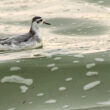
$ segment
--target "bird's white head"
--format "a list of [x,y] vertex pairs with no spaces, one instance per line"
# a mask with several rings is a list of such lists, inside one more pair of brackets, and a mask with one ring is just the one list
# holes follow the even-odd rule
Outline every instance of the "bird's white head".
[[32,18],[32,29],[35,31],[38,29],[40,24],[44,24],[51,25],[51,24],[44,21],[42,17],[38,16],[36,16]]
[[41,34],[39,30],[39,26],[40,24],[44,24],[51,25],[51,24],[44,21],[42,17],[38,16],[36,16],[32,18],[32,22],[31,27],[29,32],[32,33],[30,34],[36,36],[41,39],[42,35],[41,37]]

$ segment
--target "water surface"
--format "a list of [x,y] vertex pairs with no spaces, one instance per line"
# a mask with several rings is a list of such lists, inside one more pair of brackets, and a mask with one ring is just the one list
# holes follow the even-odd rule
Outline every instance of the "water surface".
[[110,18],[109,0],[96,1],[94,0],[64,0],[59,3],[59,0],[19,0],[3,0],[5,1],[0,0],[0,34],[0,38],[4,38],[25,33],[29,31],[30,26],[32,17],[36,15],[41,16],[53,25],[49,26],[44,25],[40,26],[40,30],[43,36],[43,48],[26,50],[20,51],[1,51],[0,54],[0,110],[59,110],[110,110],[110,89],[109,85],[110,81],[109,79],[110,75],[109,64],[110,66],[110,38],[109,34],[110,24],[109,18]]

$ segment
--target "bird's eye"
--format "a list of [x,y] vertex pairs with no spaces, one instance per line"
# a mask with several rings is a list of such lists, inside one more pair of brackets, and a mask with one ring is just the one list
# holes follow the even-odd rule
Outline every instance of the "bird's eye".
[[43,22],[42,21],[42,19],[38,20],[37,19],[37,23]]

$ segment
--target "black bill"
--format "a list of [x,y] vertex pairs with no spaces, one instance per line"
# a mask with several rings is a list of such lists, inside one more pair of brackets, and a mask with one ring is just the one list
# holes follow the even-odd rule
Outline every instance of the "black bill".
[[43,20],[43,24],[51,25],[51,24],[44,21]]

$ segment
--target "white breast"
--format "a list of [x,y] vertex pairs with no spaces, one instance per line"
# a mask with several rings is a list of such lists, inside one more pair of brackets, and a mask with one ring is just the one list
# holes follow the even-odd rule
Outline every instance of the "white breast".
[[39,30],[38,31],[37,29],[36,34],[41,40],[42,36]]
[[35,22],[33,22],[32,27],[33,31],[36,33],[35,36],[39,37],[41,40],[42,36],[39,29],[38,24]]

